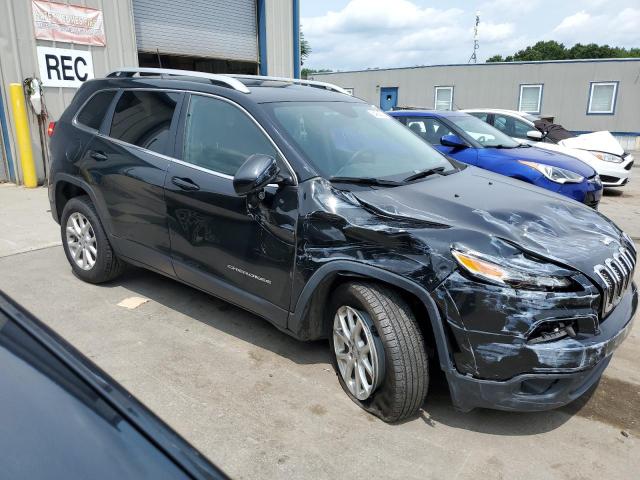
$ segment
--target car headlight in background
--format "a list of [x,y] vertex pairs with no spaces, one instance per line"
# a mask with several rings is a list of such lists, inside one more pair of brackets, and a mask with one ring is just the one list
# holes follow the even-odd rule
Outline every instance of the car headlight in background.
[[566,290],[575,284],[570,277],[556,275],[552,275],[546,272],[541,263],[530,259],[522,255],[517,258],[517,266],[507,266],[496,259],[489,260],[483,255],[476,252],[461,250],[454,247],[451,252],[456,261],[463,270],[472,276],[490,283],[521,289],[534,290]]
[[597,151],[590,151],[590,153],[591,153],[600,160],[613,163],[622,163],[624,160],[624,158],[620,156],[614,154],[601,152]]
[[520,163],[538,171],[544,175],[548,179],[554,182],[562,184],[571,183],[581,183],[584,179],[584,177],[574,172],[555,166],[529,161],[519,160]]

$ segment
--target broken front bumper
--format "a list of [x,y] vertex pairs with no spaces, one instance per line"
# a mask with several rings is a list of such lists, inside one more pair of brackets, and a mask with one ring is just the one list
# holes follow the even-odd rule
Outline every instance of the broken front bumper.
[[[457,368],[446,372],[453,403],[459,409],[465,411],[478,407],[517,411],[535,411],[556,408],[575,400],[596,384],[615,350],[629,334],[638,305],[638,294],[636,286],[632,283],[614,310],[598,324],[593,334],[579,334],[575,337],[540,343],[526,342],[526,334],[517,334],[515,330],[505,334],[505,328],[500,332],[492,333],[470,330],[458,322],[465,316],[456,318],[448,311],[450,331],[458,345],[458,352],[454,353]],[[493,296],[490,301],[496,308],[495,316],[507,319],[506,329],[514,318],[541,318],[548,314],[550,318],[557,318],[557,308],[564,309],[570,306],[570,298],[552,299],[548,295],[542,305],[533,298],[517,298],[509,305],[495,303],[499,299]],[[574,298],[572,308],[576,318],[585,318],[588,296],[582,298]],[[518,317],[514,309],[518,306],[528,308]],[[491,320],[486,318],[484,324],[491,324]],[[454,292],[450,299],[457,297]],[[565,310],[562,318],[567,318]]]

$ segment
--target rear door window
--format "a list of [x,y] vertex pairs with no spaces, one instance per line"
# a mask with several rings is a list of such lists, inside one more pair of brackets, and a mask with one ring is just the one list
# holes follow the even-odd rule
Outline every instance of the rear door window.
[[124,91],[117,103],[111,125],[109,137],[159,153],[164,153],[169,146],[168,143],[172,121],[178,103],[181,97],[179,93],[156,91],[134,91]]
[[238,108],[226,101],[199,95],[192,95],[189,104],[185,125],[183,156],[183,161],[217,172],[232,176],[250,155],[257,154],[263,154],[278,158],[277,151],[268,138],[247,115]]
[[101,91],[94,95],[84,106],[76,117],[76,122],[92,129],[99,130],[105,115],[116,93],[115,89],[108,91]]

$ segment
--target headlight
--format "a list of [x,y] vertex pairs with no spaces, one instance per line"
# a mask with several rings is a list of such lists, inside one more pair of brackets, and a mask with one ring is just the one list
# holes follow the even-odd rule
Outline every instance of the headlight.
[[548,179],[554,182],[562,184],[569,183],[581,183],[584,179],[584,177],[574,172],[558,167],[529,161],[519,160],[520,163],[536,170],[543,174]]
[[490,260],[485,256],[476,252],[459,250],[454,248],[451,251],[459,266],[470,275],[494,284],[520,289],[535,290],[565,290],[574,285],[573,281],[569,277],[547,274],[549,265],[531,259],[522,255],[517,258],[517,265],[506,266],[495,259]]
[[615,163],[622,163],[625,159],[615,154],[601,152],[597,151],[590,151],[590,153],[591,153],[599,159],[603,161]]

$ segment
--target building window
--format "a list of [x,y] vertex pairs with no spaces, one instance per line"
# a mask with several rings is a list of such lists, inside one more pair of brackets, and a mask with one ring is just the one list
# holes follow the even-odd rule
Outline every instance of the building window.
[[543,84],[536,84],[534,85],[520,85],[520,89],[518,110],[522,112],[539,114],[541,110],[541,107]]
[[452,110],[453,100],[453,86],[435,86],[434,102],[435,110]]
[[592,82],[590,85],[590,90],[588,108],[587,114],[613,114],[615,109],[618,82]]

